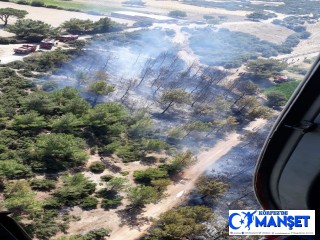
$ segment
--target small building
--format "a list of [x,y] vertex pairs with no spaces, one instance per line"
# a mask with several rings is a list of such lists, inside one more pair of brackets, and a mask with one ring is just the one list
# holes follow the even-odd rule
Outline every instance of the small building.
[[176,21],[176,19],[170,17],[159,15],[153,14],[149,14],[137,12],[127,11],[118,11],[110,13],[112,14],[110,15],[115,18],[119,18],[137,21],[142,20],[151,20],[154,22],[163,23],[167,23]]

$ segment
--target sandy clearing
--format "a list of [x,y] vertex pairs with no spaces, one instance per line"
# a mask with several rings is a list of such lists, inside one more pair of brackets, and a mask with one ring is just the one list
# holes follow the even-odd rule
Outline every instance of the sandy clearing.
[[246,127],[242,128],[247,131],[256,131],[262,127],[267,123],[267,120],[265,119],[255,119],[257,120],[250,122]]
[[297,47],[295,47],[292,53],[278,56],[277,59],[287,59],[294,60],[295,63],[303,61],[304,58],[312,58],[318,56],[320,52],[320,22],[319,22],[315,24],[308,24],[307,27],[307,31],[311,32],[311,37],[308,39],[304,40],[299,43]]
[[8,45],[0,45],[0,56],[1,64],[5,64],[10,62],[18,60],[23,60],[21,59],[27,55],[18,55],[14,54],[14,53],[13,49],[21,46],[21,44],[10,44]]
[[310,38],[301,42],[300,43],[294,50],[292,53],[293,55],[298,54],[300,54],[306,52],[319,52],[320,50],[320,23],[316,23],[316,24],[307,26],[307,31],[308,31],[312,34]]
[[146,4],[146,6],[150,8],[151,7],[157,9],[162,10],[166,12],[173,10],[181,10],[191,14],[214,14],[231,15],[244,16],[251,12],[245,11],[229,11],[224,9],[216,8],[208,8],[190,5],[185,4],[181,2],[173,0],[174,1],[165,1],[149,0],[145,0]]
[[253,22],[247,21],[249,22],[226,22],[219,25],[219,27],[228,29],[231,31],[238,31],[251,34],[263,40],[269,41],[278,44],[280,44],[286,40],[286,39],[289,35],[294,33],[293,31],[287,28],[275,25],[270,23],[257,22]]
[[[63,10],[52,9],[39,7],[33,7],[26,5],[21,5],[13,3],[7,2],[1,2],[1,8],[5,8],[8,7],[22,10],[26,10],[29,14],[25,17],[27,18],[35,20],[40,20],[52,25],[52,26],[57,27],[62,23],[67,20],[69,20],[72,18],[85,19],[83,20],[88,19],[96,21],[100,19],[103,16],[95,16],[84,13],[67,11]],[[11,18],[9,18],[9,24],[15,23],[15,19]]]
[[15,36],[15,34],[8,32],[3,29],[0,29],[0,37],[10,37]]
[[174,10],[181,10],[187,12],[191,16],[208,14],[219,15],[227,15],[244,16],[251,12],[245,11],[229,11],[224,9],[216,8],[208,8],[196,6],[185,4],[183,2],[175,0],[144,0],[145,4],[146,3],[144,8],[139,8],[125,7],[120,3],[124,0],[89,0],[91,1],[85,0],[75,0],[75,2],[83,3],[87,3],[101,5],[106,5],[110,7],[117,8],[125,8],[131,10],[139,11],[144,12],[150,12],[160,14],[164,14],[166,15],[169,11]]

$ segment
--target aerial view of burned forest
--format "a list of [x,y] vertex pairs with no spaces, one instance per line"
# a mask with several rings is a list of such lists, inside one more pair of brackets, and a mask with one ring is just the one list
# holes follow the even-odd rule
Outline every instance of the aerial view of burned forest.
[[253,191],[252,180],[256,162],[267,135],[285,105],[316,59],[320,48],[320,1],[267,0],[263,1],[239,0],[49,0],[0,0],[0,210],[9,212],[33,239],[78,240],[105,239],[115,240],[222,239],[260,239],[228,236],[228,209],[261,209]]

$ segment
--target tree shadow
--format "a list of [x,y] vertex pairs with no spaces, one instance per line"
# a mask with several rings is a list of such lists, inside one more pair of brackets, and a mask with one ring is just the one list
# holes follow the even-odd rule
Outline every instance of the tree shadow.
[[182,173],[177,173],[175,174],[170,175],[170,179],[173,183],[174,185],[179,184],[185,184],[189,179],[185,177],[184,178]]
[[130,227],[130,229],[136,229],[139,231],[141,231],[141,227],[150,221],[148,218],[140,216],[143,212],[143,209],[138,207],[135,207],[131,205],[129,205],[124,209],[117,211],[117,214],[121,220],[120,227],[125,226],[125,225]]
[[107,169],[114,173],[117,173],[121,172],[122,168],[121,170],[121,167],[117,166],[117,165],[110,161],[105,159],[106,158],[101,157],[100,159]]
[[157,158],[153,156],[145,156],[145,158],[144,156],[140,162],[142,165],[146,165],[149,166],[153,165],[157,162]]

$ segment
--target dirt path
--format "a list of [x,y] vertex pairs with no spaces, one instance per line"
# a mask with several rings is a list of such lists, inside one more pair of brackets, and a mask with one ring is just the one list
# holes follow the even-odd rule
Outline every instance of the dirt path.
[[[147,206],[144,210],[143,216],[150,218],[157,218],[162,213],[178,205],[183,202],[185,196],[193,189],[195,181],[215,162],[230,151],[232,148],[240,143],[239,134],[232,132],[226,140],[222,140],[209,150],[205,152],[203,152],[197,156],[198,160],[197,163],[185,171],[183,175],[183,180],[176,184],[169,186],[167,192],[168,197],[162,200],[157,204],[151,204]],[[143,235],[150,225],[151,224],[146,224],[137,229],[131,229],[127,226],[121,226],[114,228],[109,239],[112,240],[133,240],[137,239]],[[257,121],[253,122],[246,127],[246,130],[254,130],[264,125],[266,121],[259,119]]]

